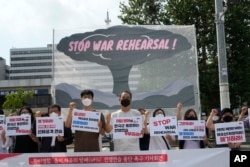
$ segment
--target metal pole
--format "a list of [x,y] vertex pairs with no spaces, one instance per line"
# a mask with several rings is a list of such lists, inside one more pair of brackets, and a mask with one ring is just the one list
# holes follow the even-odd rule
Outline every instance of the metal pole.
[[52,47],[52,103],[55,104],[56,104],[56,97],[55,82],[55,71],[54,67],[55,63],[55,56],[54,51],[55,53],[55,47],[54,49],[55,45],[54,38],[55,34],[55,30],[53,28],[53,32]]
[[216,24],[217,42],[218,63],[219,71],[219,81],[220,93],[220,97],[221,109],[228,107],[230,108],[229,86],[228,79],[228,70],[227,65],[226,48],[225,40],[224,23],[224,18],[225,10],[223,10],[223,7],[222,0],[215,0],[215,4],[216,20],[215,19]]

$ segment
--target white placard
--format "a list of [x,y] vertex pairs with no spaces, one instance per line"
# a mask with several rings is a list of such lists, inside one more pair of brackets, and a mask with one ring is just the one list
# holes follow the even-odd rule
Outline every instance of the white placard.
[[113,137],[114,139],[131,138],[138,138],[142,137],[142,135],[141,133],[143,128],[142,125],[142,117],[140,116],[138,117],[126,117],[112,118],[113,130]]
[[216,123],[215,126],[215,130],[216,144],[228,144],[229,142],[234,143],[240,142],[244,142],[246,141],[245,134],[244,123],[241,121],[237,122],[233,122],[223,123]]
[[204,136],[206,135],[205,122],[204,120],[179,120],[178,123],[178,140],[203,140]]
[[29,115],[22,115],[20,116],[14,116],[6,117],[6,136],[11,136],[24,135],[31,134],[31,116]]
[[72,113],[72,124],[71,126],[72,130],[86,131],[90,132],[94,132],[99,133],[99,128],[98,123],[100,120],[101,114],[100,112],[86,111],[82,110],[74,109]]
[[177,120],[175,116],[171,117],[170,116],[168,117],[151,117],[149,123],[150,131],[150,135],[153,136],[163,136],[167,134],[172,135],[177,135]]
[[56,136],[61,135],[59,136],[64,136],[64,125],[63,118],[61,117],[37,117],[36,120],[36,136],[39,137],[47,137]]
[[5,115],[0,115],[0,134],[2,134],[2,132],[5,128]]

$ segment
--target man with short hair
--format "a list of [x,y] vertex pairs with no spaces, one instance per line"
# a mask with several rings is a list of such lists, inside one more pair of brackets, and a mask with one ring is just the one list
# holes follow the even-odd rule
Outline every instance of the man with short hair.
[[[74,152],[96,152],[100,151],[99,142],[99,134],[104,134],[106,130],[106,124],[105,119],[103,114],[101,112],[101,117],[99,123],[98,122],[99,128],[99,133],[83,131],[76,130],[75,133],[75,141]],[[83,110],[85,111],[92,112],[96,112],[93,108],[92,106],[94,95],[93,91],[89,90],[83,90],[80,94],[82,103],[83,105]],[[73,109],[76,108],[76,104],[75,102],[71,102],[69,106],[69,111],[68,115],[66,119],[66,127],[71,127],[72,121],[72,117]]]
[[[141,116],[141,113],[137,110],[131,109],[132,93],[129,91],[122,91],[119,97],[119,101],[121,105],[121,108],[115,112],[112,113],[107,115],[107,123],[109,127],[108,129],[112,129],[111,120],[112,118],[125,117],[136,117]],[[139,142],[139,138],[132,138],[128,139],[114,139],[114,151],[140,151]],[[144,133],[143,129],[142,131],[142,135]]]

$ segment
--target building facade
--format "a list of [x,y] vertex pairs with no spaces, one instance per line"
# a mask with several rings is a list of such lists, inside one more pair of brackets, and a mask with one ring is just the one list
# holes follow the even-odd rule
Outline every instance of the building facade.
[[2,106],[5,100],[5,96],[10,93],[15,93],[19,88],[23,88],[25,92],[26,91],[34,90],[35,94],[34,94],[33,98],[29,98],[27,101],[27,105],[33,108],[37,108],[38,109],[43,108],[47,108],[52,102],[51,93],[52,67],[52,45],[47,45],[47,47],[25,48],[14,48],[10,49],[10,67],[6,68],[7,67],[5,62],[0,61],[0,68],[5,68],[5,74],[0,74],[0,105]]
[[10,80],[32,79],[34,79],[52,78],[52,45],[47,45],[47,47],[24,48],[14,48],[10,49]]

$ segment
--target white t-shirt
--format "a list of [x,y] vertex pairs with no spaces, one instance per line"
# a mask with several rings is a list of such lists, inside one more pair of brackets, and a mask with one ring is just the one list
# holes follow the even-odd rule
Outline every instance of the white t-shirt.
[[[130,139],[114,139],[114,151],[140,151],[139,142],[139,138],[134,138]],[[140,112],[136,110],[132,109],[128,110],[130,111],[124,112],[120,110],[119,110],[111,114],[111,118],[128,117],[132,117],[141,116]],[[112,119],[111,120],[112,122]]]
[[[149,149],[150,150],[168,150],[168,148],[162,137],[163,136],[150,136]],[[171,148],[171,146],[166,138],[165,138],[167,143],[169,147],[170,150]],[[149,132],[150,132],[150,129],[149,124],[147,127]],[[173,136],[172,137],[173,139]]]
[[185,140],[185,142],[183,148],[184,149],[200,149],[200,141],[198,140]]

